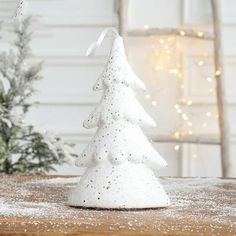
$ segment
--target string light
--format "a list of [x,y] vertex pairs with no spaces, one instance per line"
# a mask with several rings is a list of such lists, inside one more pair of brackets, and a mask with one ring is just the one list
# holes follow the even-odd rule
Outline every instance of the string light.
[[210,88],[209,91],[209,93],[213,93],[214,92],[214,88]]
[[183,112],[182,117],[186,122],[188,120],[188,116],[184,113]]
[[179,104],[175,104],[174,108],[177,109],[181,108],[180,107]]
[[178,110],[177,108],[177,113],[181,114],[182,113],[182,109],[180,107]]
[[187,124],[189,124],[187,125],[191,127],[192,126],[192,122],[189,121]]
[[181,138],[180,137],[180,131],[179,133],[178,131],[174,133],[174,137],[177,139]]
[[209,83],[212,82],[212,78],[211,77],[207,77],[206,79]]
[[193,135],[193,133],[190,129],[188,132],[189,135]]
[[173,69],[173,74],[177,75],[179,71],[177,70],[179,69]]
[[178,78],[182,78],[183,76],[183,74],[182,73],[178,73]]
[[188,100],[187,103],[188,106],[191,106],[193,102],[191,101],[193,100]]
[[176,67],[175,69],[171,69],[169,70],[169,74],[172,74],[177,75],[179,71],[178,70]]
[[155,69],[157,71],[164,69],[163,68],[163,66],[156,66]]
[[177,151],[181,148],[180,147],[179,145],[175,145],[174,150]]
[[199,61],[198,64],[198,66],[203,66],[204,62],[203,61]]
[[202,32],[198,32],[197,35],[199,37],[203,37],[204,35],[204,33]]
[[157,104],[157,102],[156,101],[152,101],[152,106],[154,106],[154,108]]
[[218,76],[222,73],[221,72],[220,70],[216,70],[215,75]]
[[[174,61],[175,55],[179,55],[174,50],[178,51],[182,50],[182,46],[179,40],[178,42],[176,36],[171,36],[167,37],[163,37],[159,38],[155,46],[152,47],[154,57],[155,61],[153,68],[156,71],[164,70],[166,72],[171,76],[177,79],[180,90],[184,90],[185,86],[183,79],[183,71],[182,73],[183,68],[182,63],[178,60]],[[194,131],[193,130],[194,124],[191,119],[191,113],[187,113],[187,106],[191,106],[194,102],[192,100],[183,97],[175,104],[173,106],[174,111],[178,114],[183,121],[185,129],[184,131],[177,131],[172,134],[172,138],[179,139],[183,136],[193,135]],[[205,58],[210,55],[206,52],[202,52],[200,58],[195,62],[197,66],[202,67],[206,64]],[[210,83],[214,82],[214,75],[204,76],[206,83]],[[150,102],[153,107],[157,107],[157,102],[151,98],[150,94],[146,94],[146,99],[150,99]],[[207,88],[209,93],[213,93],[215,90],[212,85]],[[179,36],[186,36],[187,32],[183,30],[179,31]],[[198,37],[204,37],[204,32],[197,32],[196,35]],[[205,115],[210,118],[213,114],[210,112],[205,112]],[[174,149],[177,151],[180,149],[180,145],[175,145]],[[215,72],[216,75],[220,75],[221,72],[218,68]],[[143,28],[147,29],[150,27],[146,24]],[[203,123],[202,126],[207,127],[207,123]],[[197,153],[193,157],[197,158]]]

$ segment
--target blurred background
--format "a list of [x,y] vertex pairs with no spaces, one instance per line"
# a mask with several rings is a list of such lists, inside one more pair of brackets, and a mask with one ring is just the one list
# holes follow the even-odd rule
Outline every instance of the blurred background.
[[[96,130],[87,130],[82,127],[83,122],[93,109],[101,97],[101,93],[92,91],[92,87],[105,66],[111,45],[109,37],[93,57],[85,58],[85,53],[90,44],[97,39],[100,33],[105,27],[118,26],[118,16],[117,12],[119,1],[111,0],[28,0],[31,13],[39,17],[33,28],[34,32],[32,47],[34,55],[33,60],[43,60],[44,64],[42,73],[44,77],[36,86],[38,91],[33,100],[39,102],[30,111],[26,121],[32,123],[41,128],[57,134],[66,140],[76,144],[76,151],[80,154]],[[147,84],[147,92],[137,94],[139,100],[146,110],[157,122],[157,129],[145,130],[148,136],[162,135],[175,137],[199,135],[218,136],[217,113],[214,74],[213,45],[211,41],[171,36],[156,37],[125,37],[125,44],[129,61],[135,72]],[[193,28],[201,34],[202,30],[213,31],[210,0],[130,0],[128,8],[128,29],[138,29],[147,30],[153,27]],[[152,143],[167,161],[169,166],[157,174],[168,176],[221,176],[220,146],[214,145],[186,144],[167,143]],[[236,156],[236,82],[235,78],[236,72],[236,2],[232,0],[223,0],[221,6],[223,30],[223,42],[227,104],[229,115],[231,156]],[[12,38],[12,33],[8,25],[17,4],[17,0],[0,0],[0,21],[6,22],[6,26],[1,30],[0,51],[8,49]],[[57,174],[63,174],[67,175],[80,174],[83,170],[70,163],[57,167]]]

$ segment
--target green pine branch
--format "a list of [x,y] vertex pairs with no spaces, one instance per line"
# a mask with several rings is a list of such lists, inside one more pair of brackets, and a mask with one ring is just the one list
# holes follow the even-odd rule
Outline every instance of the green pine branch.
[[42,62],[28,67],[27,62],[31,55],[31,50],[30,45],[32,37],[32,33],[30,29],[32,18],[29,17],[14,25],[14,31],[16,38],[13,45],[13,49],[7,53],[5,52],[0,54],[0,172],[9,174],[16,173],[46,173],[54,169],[55,165],[63,164],[71,157],[76,156],[69,145],[64,143],[58,138],[53,137],[47,133],[36,131],[34,127],[23,123],[24,118],[31,106],[28,101],[35,91],[34,87],[34,83],[42,78],[40,74],[42,67]]

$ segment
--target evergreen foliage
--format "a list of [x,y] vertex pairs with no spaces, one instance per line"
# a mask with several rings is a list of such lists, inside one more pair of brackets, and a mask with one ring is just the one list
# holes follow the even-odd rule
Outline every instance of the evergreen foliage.
[[42,78],[40,74],[42,67],[42,63],[28,66],[27,62],[31,55],[30,45],[32,34],[30,27],[32,19],[30,16],[20,21],[14,23],[14,33],[16,36],[12,50],[0,54],[0,173],[5,173],[9,174],[16,173],[46,173],[54,169],[55,165],[63,164],[74,155],[71,146],[62,142],[60,138],[55,137],[46,132],[37,131],[32,125],[25,125],[24,118],[32,104],[29,101],[34,92],[34,83]]

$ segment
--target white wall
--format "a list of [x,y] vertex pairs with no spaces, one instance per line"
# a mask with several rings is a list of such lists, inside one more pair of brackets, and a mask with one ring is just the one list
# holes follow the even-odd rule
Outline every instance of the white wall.
[[[102,70],[109,50],[109,39],[97,52],[95,57],[87,59],[84,55],[89,44],[95,40],[103,28],[117,25],[116,2],[111,0],[28,0],[33,13],[40,15],[39,21],[35,26],[33,45],[35,59],[43,59],[45,63],[43,74],[45,79],[38,84],[39,93],[35,96],[35,100],[40,101],[39,105],[32,109],[27,120],[58,134],[68,140],[76,143],[78,152],[81,152],[95,130],[84,130],[81,124],[99,100],[100,94],[92,91],[91,87]],[[167,73],[158,73],[154,70],[153,51],[149,46],[158,44],[158,38],[143,39],[129,38],[126,42],[130,62],[139,77],[143,79],[147,85],[149,93],[158,105],[153,107],[150,100],[145,99],[145,94],[138,95],[146,110],[156,119],[158,126],[153,132],[161,134],[173,133],[182,124],[173,107],[182,93],[194,102],[190,109],[194,122],[193,133],[217,133],[217,126],[214,120],[206,120],[205,111],[214,111],[215,107],[214,95],[209,96],[207,92],[208,88],[205,82],[199,79],[199,68],[196,64],[202,53],[207,51],[209,55],[205,60],[204,69],[208,73],[212,72],[212,46],[208,43],[187,40],[180,43],[184,45],[181,52],[178,56],[183,65],[185,86],[182,92],[178,88],[179,82]],[[192,27],[210,29],[210,19],[209,0],[130,0],[129,13],[129,28],[141,28],[145,25],[161,27]],[[174,144],[154,144],[170,165],[165,170],[161,170],[159,174],[164,175],[190,175],[217,176],[221,174],[220,167],[219,148],[212,146],[184,145],[182,149],[178,152],[174,150]],[[236,81],[232,78],[235,74],[236,52],[235,40],[236,2],[232,0],[223,0],[224,38],[227,87],[227,96],[230,108],[232,155],[236,152],[236,87]],[[0,0],[0,20],[8,20],[13,11],[16,0]],[[78,174],[81,170],[73,166],[58,167],[59,174]],[[3,32],[4,37],[0,44],[0,49],[6,48],[6,43],[12,36],[7,32]],[[202,122],[207,122],[208,127],[203,129]]]

